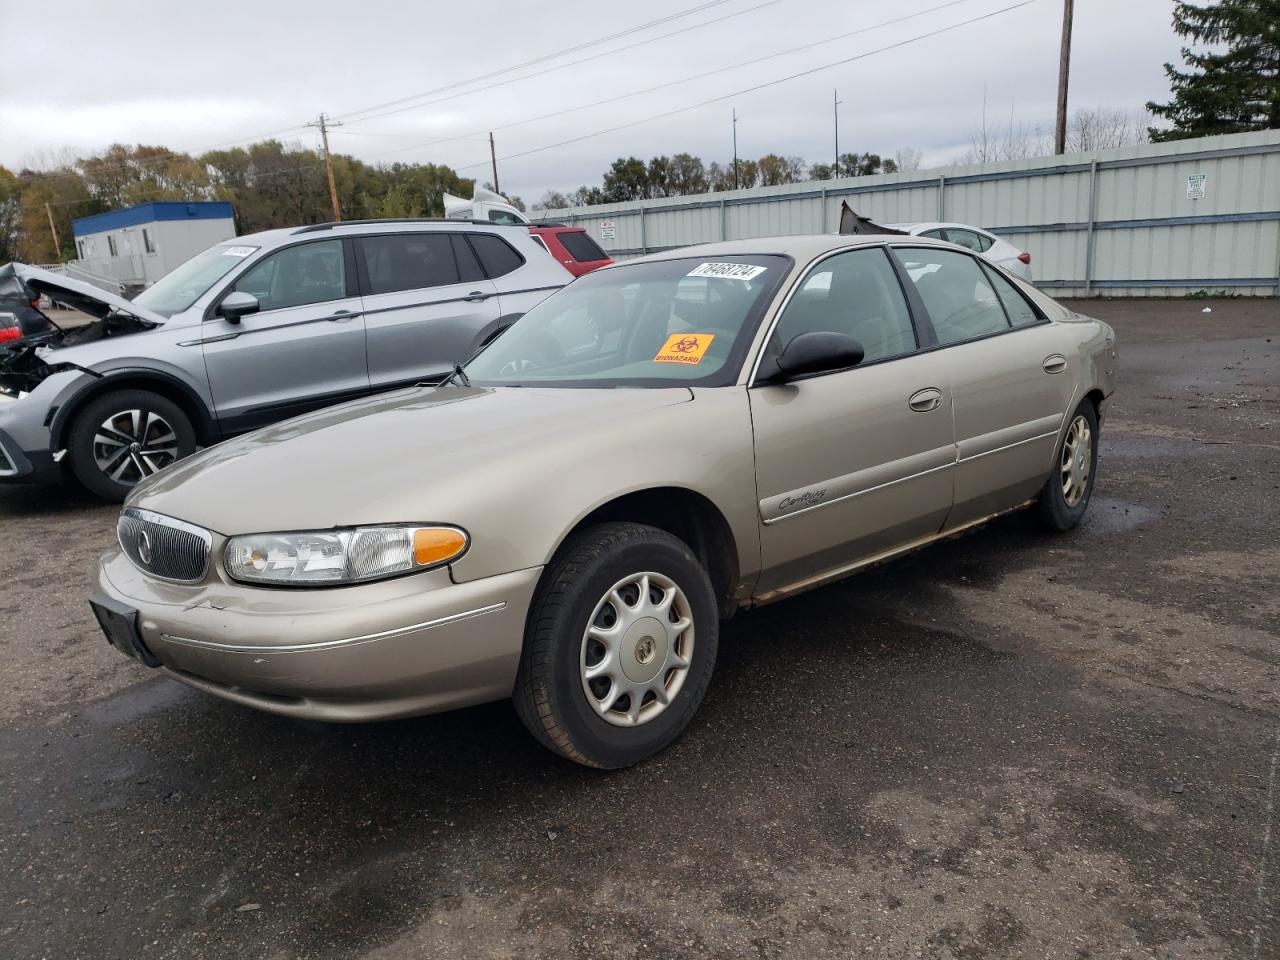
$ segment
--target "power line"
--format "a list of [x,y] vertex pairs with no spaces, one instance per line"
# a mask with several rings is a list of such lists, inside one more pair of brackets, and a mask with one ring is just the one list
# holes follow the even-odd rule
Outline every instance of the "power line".
[[[869,25],[841,34],[704,72],[596,101],[494,126],[492,130],[503,130],[556,118],[689,83],[745,67],[755,65],[869,32],[965,3],[969,3],[973,0],[948,0],[943,3],[912,13]],[[375,153],[371,157],[385,156],[394,153],[475,138],[483,135],[486,131],[471,131],[460,135],[440,138]]]
[[[343,120],[356,115],[400,104],[415,99],[495,77],[616,39],[732,2],[732,0],[709,0],[693,7],[641,24],[633,26],[596,40],[584,42],[565,49],[438,88],[408,97],[339,115],[337,119]],[[217,149],[241,143],[252,143],[294,132],[301,133],[309,124],[302,124],[269,133],[223,141],[182,152],[191,157]],[[105,164],[101,165],[107,169],[124,170],[131,168],[148,168],[168,162],[178,154],[171,150],[167,156]],[[83,176],[79,172],[71,171],[23,180],[25,185]]]
[[[590,133],[508,155],[498,159],[505,161],[569,145],[725,101],[731,98],[754,92],[814,74],[920,41],[1030,5],[1038,0],[1022,0],[1009,6],[846,58],[692,104]],[[486,165],[488,161],[474,163],[453,167],[456,171]]]
[[710,8],[724,5],[732,0],[709,0],[693,7],[589,41],[531,59],[524,62],[394,100],[338,115],[338,119],[354,122],[359,115],[406,103],[413,100],[469,85],[532,66],[639,32],[669,22],[686,17]]
[[[359,123],[403,112],[414,110],[535,78],[617,54],[745,15],[779,3],[784,0],[769,0],[763,3],[672,31],[565,63],[552,66],[542,70],[498,81],[494,83],[442,97],[363,116],[347,122]],[[373,133],[372,135],[404,136],[396,134],[383,134]]]

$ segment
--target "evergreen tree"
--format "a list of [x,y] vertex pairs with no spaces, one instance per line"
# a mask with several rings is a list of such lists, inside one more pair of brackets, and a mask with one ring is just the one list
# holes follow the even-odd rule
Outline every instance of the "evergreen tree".
[[1166,104],[1148,103],[1149,111],[1172,122],[1172,129],[1150,129],[1152,140],[1169,140],[1280,127],[1280,0],[1222,0],[1215,4],[1175,3],[1172,23],[1176,33],[1210,49],[1199,53],[1185,46],[1181,53],[1189,69],[1185,72],[1165,63],[1165,71],[1172,84],[1173,100]]

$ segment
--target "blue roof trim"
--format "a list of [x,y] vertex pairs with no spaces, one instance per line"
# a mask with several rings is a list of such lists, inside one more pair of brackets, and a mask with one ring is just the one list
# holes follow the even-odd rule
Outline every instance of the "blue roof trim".
[[72,223],[74,236],[78,238],[107,231],[159,221],[172,221],[202,219],[233,219],[233,209],[230,203],[218,201],[170,201],[149,203],[110,212],[74,219]]

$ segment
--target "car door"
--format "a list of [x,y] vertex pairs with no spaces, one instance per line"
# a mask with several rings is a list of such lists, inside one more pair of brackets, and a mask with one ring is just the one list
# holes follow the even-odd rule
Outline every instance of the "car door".
[[[927,349],[928,341],[917,336],[900,277],[883,246],[838,252],[813,264],[787,303],[766,345],[749,396],[754,431],[763,570],[757,589],[762,595],[833,574],[886,551],[938,533],[951,507],[954,454],[951,395],[945,360]],[[865,359],[855,367],[782,384],[760,383],[787,342],[801,333],[831,331],[850,334],[864,346]]]
[[491,233],[471,232],[465,235],[488,277],[495,283],[499,298],[500,310],[504,326],[525,313],[571,279],[545,262],[537,264],[526,261],[523,255],[502,237]]
[[439,380],[471,355],[496,328],[499,311],[495,285],[483,276],[478,262],[460,235],[438,231],[417,233],[399,232],[362,236],[355,239],[365,308],[369,379],[373,389],[379,390],[416,382]]
[[269,254],[243,272],[222,295],[235,291],[250,293],[259,300],[259,310],[234,323],[217,314],[216,307],[201,329],[201,343],[218,421],[224,432],[237,432],[368,392],[364,323],[350,249],[343,239],[330,238],[300,243]]
[[976,257],[946,249],[894,245],[893,250],[916,287],[937,343],[936,354],[945,360],[953,396],[956,440],[955,503],[946,525],[951,529],[1017,505],[1033,496],[1048,476],[1059,430],[1073,393],[1061,330],[1048,322],[1014,284]]

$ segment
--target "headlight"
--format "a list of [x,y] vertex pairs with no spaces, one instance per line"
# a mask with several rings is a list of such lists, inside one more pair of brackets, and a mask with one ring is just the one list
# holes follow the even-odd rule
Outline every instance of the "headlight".
[[437,567],[462,555],[469,543],[466,533],[459,528],[440,526],[379,526],[327,531],[259,534],[231,537],[224,550],[224,569],[236,581],[293,586],[338,585],[370,581]]

